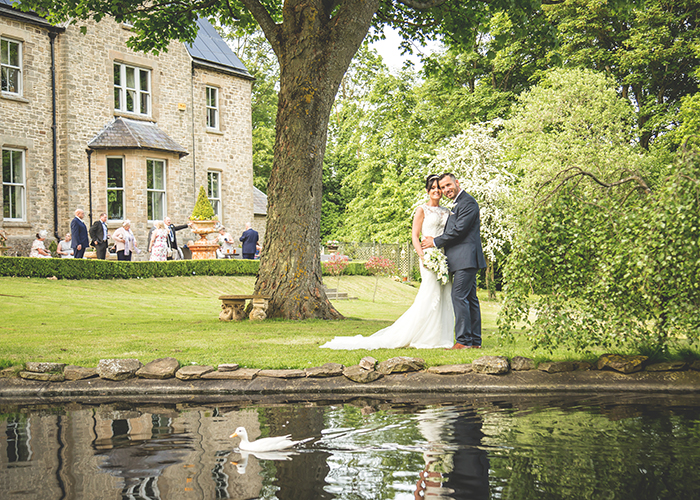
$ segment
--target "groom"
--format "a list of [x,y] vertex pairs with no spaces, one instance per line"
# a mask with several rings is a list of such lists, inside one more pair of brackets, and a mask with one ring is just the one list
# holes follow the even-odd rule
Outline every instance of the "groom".
[[479,302],[477,297],[476,278],[479,269],[486,267],[480,236],[480,219],[478,203],[472,196],[460,189],[459,183],[453,174],[445,173],[440,176],[439,184],[444,196],[455,201],[442,235],[434,238],[426,237],[422,243],[422,248],[436,247],[445,249],[449,269],[453,276],[452,299],[455,316],[455,334],[456,342],[451,349],[481,348],[481,318]]

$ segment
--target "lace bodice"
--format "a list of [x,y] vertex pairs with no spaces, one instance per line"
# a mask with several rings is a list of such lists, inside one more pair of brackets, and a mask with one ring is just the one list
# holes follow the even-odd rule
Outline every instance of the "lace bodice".
[[449,209],[441,206],[435,207],[425,204],[421,206],[424,213],[424,218],[421,230],[423,237],[429,236],[433,238],[442,234],[448,217],[450,213]]

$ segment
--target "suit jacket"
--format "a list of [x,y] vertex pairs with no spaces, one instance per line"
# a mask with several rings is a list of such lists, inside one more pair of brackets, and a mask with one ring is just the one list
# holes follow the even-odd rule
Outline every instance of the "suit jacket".
[[[187,224],[179,225],[175,225],[171,224],[170,226],[165,226],[168,231],[168,242],[171,248],[178,249],[176,232],[183,229],[185,229],[189,226]],[[150,237],[149,240],[150,242]]]
[[456,199],[442,235],[434,238],[434,243],[436,247],[444,248],[450,271],[473,268],[486,268],[486,263],[483,253],[480,236],[480,214],[478,204],[474,198],[464,191],[460,191]]
[[243,232],[242,236],[238,239],[242,242],[242,254],[255,254],[256,250],[256,246],[259,238],[258,232],[251,228]]
[[75,217],[71,222],[70,228],[71,232],[71,245],[73,249],[77,249],[78,245],[82,245],[82,248],[85,249],[89,246],[88,232],[87,227],[83,221],[77,217]]
[[90,228],[89,232],[90,242],[94,242],[101,243],[105,242],[103,226],[101,220],[98,220],[94,222]]

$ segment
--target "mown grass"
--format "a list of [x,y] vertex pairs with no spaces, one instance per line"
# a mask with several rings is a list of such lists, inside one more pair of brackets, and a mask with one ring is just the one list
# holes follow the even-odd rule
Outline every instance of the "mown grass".
[[[482,298],[483,346],[481,350],[405,349],[365,351],[331,351],[318,346],[337,335],[369,335],[389,325],[409,307],[418,289],[386,278],[380,278],[376,301],[372,302],[375,281],[373,277],[351,276],[341,278],[340,289],[359,299],[334,301],[334,305],[347,319],[339,321],[309,320],[302,321],[266,320],[262,322],[219,322],[220,305],[218,295],[252,293],[255,277],[194,277],[156,278],[139,280],[77,281],[30,278],[0,278],[0,367],[21,364],[30,361],[53,361],[94,367],[103,358],[133,357],[145,362],[172,355],[183,364],[197,363],[213,365],[234,362],[246,367],[267,368],[303,368],[331,362],[353,365],[369,353],[379,361],[396,356],[414,356],[423,358],[428,365],[465,363],[483,355],[528,356],[540,361],[587,358],[567,351],[535,352],[523,337],[514,344],[502,346],[495,332],[499,303]],[[603,351],[595,349],[587,357],[594,360]],[[327,285],[335,288],[336,282],[334,277]]]

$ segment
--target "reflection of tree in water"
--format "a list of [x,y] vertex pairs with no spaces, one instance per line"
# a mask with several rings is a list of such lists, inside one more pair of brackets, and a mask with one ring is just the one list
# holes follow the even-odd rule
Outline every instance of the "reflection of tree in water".
[[577,499],[581,498],[660,499],[699,498],[700,484],[700,470],[693,458],[700,446],[700,408],[688,407],[679,413],[665,408],[657,414],[648,407],[637,406],[636,410],[627,405],[616,409],[614,404],[598,407],[546,408],[531,412],[503,413],[491,415],[485,443],[502,444],[491,450],[492,476],[492,490],[501,492],[503,498],[524,499]]
[[[325,478],[329,470],[327,460],[329,453],[320,450],[296,455],[290,461],[262,461],[261,466],[272,474],[267,477],[276,481],[274,486],[267,484],[263,490],[276,489],[275,495],[279,500],[320,499],[329,499],[334,497],[323,489]],[[317,406],[286,405],[281,407],[267,408],[261,410],[261,417],[266,423],[270,436],[292,434],[294,439],[301,439],[312,436],[321,436],[324,426],[324,414],[325,408]]]

